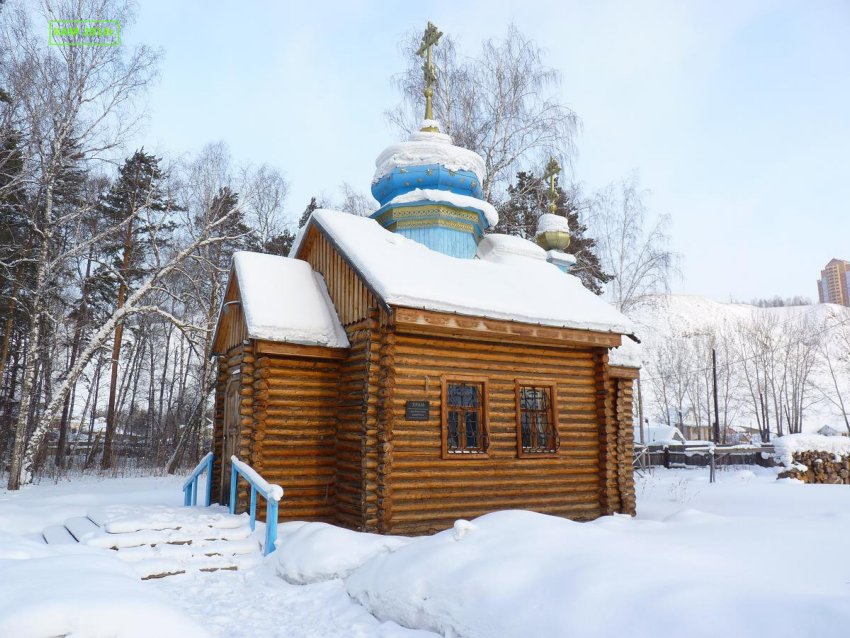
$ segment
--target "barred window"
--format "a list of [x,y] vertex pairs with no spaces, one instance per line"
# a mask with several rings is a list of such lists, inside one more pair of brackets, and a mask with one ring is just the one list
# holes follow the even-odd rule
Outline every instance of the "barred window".
[[444,455],[469,454],[486,454],[488,441],[486,419],[486,382],[465,380],[444,380],[443,386],[444,422],[443,450]]
[[517,385],[517,428],[518,450],[520,456],[529,455],[552,454],[557,452],[559,443],[557,431],[557,422],[552,398],[556,395],[555,386],[539,384],[541,385]]

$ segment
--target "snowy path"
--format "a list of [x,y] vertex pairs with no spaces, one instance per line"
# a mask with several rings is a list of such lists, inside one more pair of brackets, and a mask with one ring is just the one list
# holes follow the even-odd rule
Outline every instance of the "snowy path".
[[310,585],[291,585],[275,575],[270,567],[263,566],[255,570],[246,572],[222,572],[187,576],[181,575],[147,583],[160,589],[205,625],[214,636],[226,637],[301,638],[414,638],[437,637],[432,633],[407,630],[393,623],[380,623],[362,607],[349,598],[342,581],[336,580]]

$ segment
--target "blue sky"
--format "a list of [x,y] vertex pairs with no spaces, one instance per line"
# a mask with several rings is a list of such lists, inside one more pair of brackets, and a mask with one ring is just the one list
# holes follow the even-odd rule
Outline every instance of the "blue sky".
[[573,177],[590,191],[638,170],[652,211],[671,215],[674,248],[683,255],[682,275],[674,290],[720,299],[799,294],[816,299],[815,279],[830,257],[850,258],[850,2],[823,0],[804,2],[713,1],[531,2],[249,2],[144,0],[138,9],[137,24],[125,31],[124,42],[142,41],[164,49],[160,80],[149,95],[150,122],[136,142],[166,155],[197,151],[207,142],[225,140],[236,161],[266,162],[283,170],[291,184],[287,213],[298,216],[312,194],[335,196],[342,181],[367,192],[377,154],[398,137],[382,114],[399,100],[390,78],[405,66],[397,45],[404,33],[432,21],[472,53],[484,38],[501,36],[511,21],[547,51],[546,62],[562,72],[561,97],[582,119]]

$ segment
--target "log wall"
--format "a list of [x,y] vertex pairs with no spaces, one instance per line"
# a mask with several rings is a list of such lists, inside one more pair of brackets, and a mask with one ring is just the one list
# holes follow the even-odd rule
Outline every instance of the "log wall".
[[[269,482],[281,485],[285,492],[279,511],[279,520],[335,521],[335,496],[337,407],[339,396],[340,365],[339,360],[261,355],[257,361],[256,403],[254,416],[256,423],[252,466]],[[258,507],[259,515],[264,516],[264,507]]]
[[610,389],[612,402],[614,409],[614,419],[616,430],[615,460],[616,472],[615,488],[611,494],[614,511],[634,516],[636,509],[636,502],[633,467],[634,451],[634,432],[633,399],[634,381],[639,373],[636,369],[610,367],[611,384]]
[[381,318],[384,316],[372,307],[367,321],[369,340],[367,354],[367,361],[365,395],[367,410],[362,429],[363,452],[362,463],[364,469],[363,474],[364,523],[361,530],[375,532],[379,530],[379,483],[380,470],[379,466],[378,435],[379,423],[382,419],[380,401],[380,386],[382,374],[381,365]]
[[[241,343],[232,347],[223,355],[218,358],[218,371],[214,407],[213,452],[215,457],[213,467],[212,502],[222,502],[221,483],[223,452],[223,442],[225,423],[225,406],[227,386],[233,378],[238,387],[238,402],[237,415],[239,432],[238,443],[234,453],[241,459],[250,464],[258,461],[255,452],[257,441],[262,439],[262,432],[258,431],[255,418],[254,383],[255,357],[250,343]],[[246,502],[247,492],[242,484],[237,495],[241,504]],[[226,482],[229,486],[229,477]]]
[[[443,335],[393,332],[377,308],[367,318],[348,327],[351,348],[344,360],[255,354],[250,346],[238,345],[219,360],[219,390],[216,395],[214,497],[218,501],[225,383],[235,372],[239,377],[241,435],[238,455],[270,481],[285,487],[279,520],[314,520],[340,524],[353,529],[400,534],[427,533],[450,526],[457,518],[471,518],[497,509],[521,508],[583,520],[614,512],[634,513],[632,402],[633,371],[609,368],[605,348],[556,348],[503,343],[471,342]],[[442,458],[441,376],[484,376],[488,382],[490,451],[486,457]],[[538,381],[555,384],[560,447],[556,456],[520,458],[517,451],[516,382]],[[406,400],[430,400],[430,419],[425,422],[405,421]],[[247,489],[240,481],[238,509],[247,507]]]
[[228,375],[227,356],[219,356],[217,362],[218,370],[214,400],[213,434],[212,439],[212,451],[214,455],[211,482],[211,503],[221,503],[221,454],[223,439],[224,415],[224,390]]
[[335,520],[340,524],[353,529],[365,529],[367,513],[366,493],[364,489],[367,475],[376,471],[374,466],[370,468],[366,460],[367,420],[374,422],[376,418],[376,405],[374,399],[370,402],[369,379],[370,348],[372,339],[372,328],[370,320],[363,320],[350,326],[347,332],[350,343],[348,358],[340,362],[340,373],[337,418],[337,432],[335,445],[336,463],[335,483],[336,489]]
[[[592,519],[603,513],[607,503],[600,493],[600,440],[607,440],[608,424],[600,436],[599,413],[608,414],[610,402],[602,368],[604,349],[552,348],[502,343],[476,343],[437,335],[385,334],[382,349],[383,360],[393,366],[381,383],[382,398],[393,406],[391,420],[381,425],[390,431],[379,435],[380,466],[386,475],[378,482],[384,517],[379,526],[380,531],[397,534],[427,533],[451,526],[456,518],[470,518],[498,509],[521,508],[578,519]],[[489,380],[489,425],[491,446],[488,457],[441,458],[441,379],[442,375],[486,376]],[[537,379],[557,382],[560,446],[558,455],[535,458],[517,458],[515,379]],[[405,421],[406,400],[430,400],[429,421]]]

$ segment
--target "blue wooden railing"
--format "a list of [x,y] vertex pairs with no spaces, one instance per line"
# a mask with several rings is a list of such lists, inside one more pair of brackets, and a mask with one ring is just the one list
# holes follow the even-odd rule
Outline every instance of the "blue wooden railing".
[[207,478],[204,507],[210,506],[211,500],[213,453],[209,452],[203,458],[195,468],[183,486],[184,498],[184,506],[193,506],[197,505],[198,488],[199,477],[206,471]]
[[283,489],[278,485],[270,484],[248,465],[240,461],[236,456],[231,456],[230,512],[235,513],[238,477],[242,476],[248,483],[251,489],[250,494],[250,525],[252,532],[255,528],[257,497],[258,493],[266,499],[266,521],[264,549],[264,555],[267,555],[275,550],[275,543],[277,536],[278,504],[283,495]]

